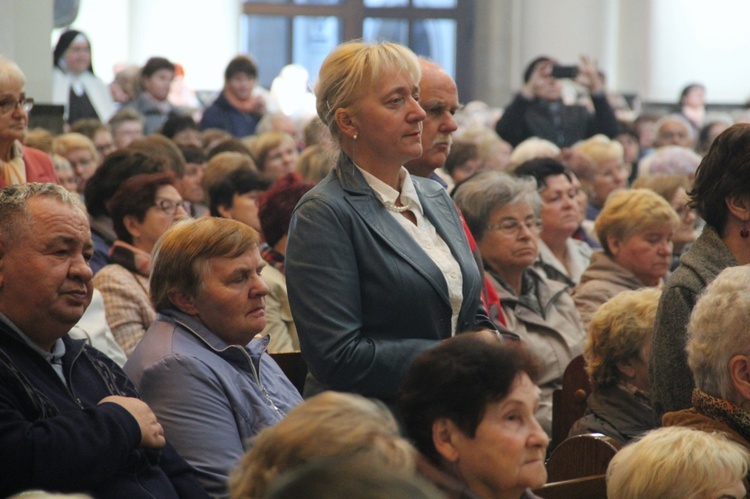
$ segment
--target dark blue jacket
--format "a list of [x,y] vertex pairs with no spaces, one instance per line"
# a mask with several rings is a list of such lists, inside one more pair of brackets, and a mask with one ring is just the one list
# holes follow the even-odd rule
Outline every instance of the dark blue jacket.
[[159,451],[140,448],[141,434],[137,421],[126,409],[115,403],[96,404],[109,395],[137,396],[135,389],[124,373],[113,361],[81,341],[63,337],[66,351],[62,361],[67,388],[49,363],[30,347],[4,323],[0,322],[0,498],[31,488],[65,492],[86,492],[98,498],[201,498],[208,497],[192,475],[192,470],[169,445]]
[[204,112],[200,125],[200,129],[217,128],[225,130],[234,136],[240,138],[253,135],[262,115],[259,114],[242,112],[230,104],[223,91],[217,98]]

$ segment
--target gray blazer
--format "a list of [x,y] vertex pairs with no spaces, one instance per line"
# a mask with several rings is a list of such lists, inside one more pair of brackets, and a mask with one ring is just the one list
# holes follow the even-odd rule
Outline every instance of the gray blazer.
[[[303,197],[295,209],[290,225],[285,265],[289,298],[294,319],[298,329],[302,354],[314,378],[328,388],[354,392],[391,402],[395,399],[401,379],[414,357],[451,335],[451,309],[446,282],[438,267],[378,200],[362,175],[347,156],[342,153],[335,169],[320,183]],[[463,302],[458,319],[458,332],[479,326],[495,329],[482,308],[480,298],[481,278],[455,205],[440,184],[432,180],[412,177],[413,182],[426,216],[449,247],[460,266],[463,277]]]

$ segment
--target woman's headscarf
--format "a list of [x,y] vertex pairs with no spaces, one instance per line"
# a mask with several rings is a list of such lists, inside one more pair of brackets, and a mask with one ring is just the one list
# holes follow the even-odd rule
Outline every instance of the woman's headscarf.
[[[76,30],[67,30],[61,34],[59,38],[53,54],[53,64],[64,72],[67,72],[67,66],[64,59],[64,55],[72,43],[77,39],[85,40],[89,46],[89,50],[91,50],[91,46],[90,42],[85,34]],[[88,68],[88,71],[94,74],[92,65],[90,61]]]

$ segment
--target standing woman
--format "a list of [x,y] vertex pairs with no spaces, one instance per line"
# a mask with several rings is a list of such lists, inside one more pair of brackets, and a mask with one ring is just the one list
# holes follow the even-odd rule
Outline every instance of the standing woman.
[[734,124],[717,137],[699,165],[690,195],[690,205],[706,223],[701,234],[681,258],[680,264],[667,281],[657,311],[649,370],[652,404],[655,412],[660,418],[663,413],[691,407],[694,379],[687,362],[686,346],[688,321],[699,295],[725,268],[750,264],[750,136],[750,123]]
[[28,182],[46,182],[59,183],[51,159],[47,154],[39,150],[21,145],[22,141],[27,132],[29,113],[34,104],[34,100],[25,95],[25,76],[18,66],[12,61],[0,56],[0,169],[0,188],[14,184],[20,184]]
[[107,86],[94,74],[91,62],[91,45],[85,34],[75,30],[69,30],[62,33],[54,50],[53,87],[53,102],[64,104],[65,108],[65,119],[70,125],[83,118],[94,118],[106,123],[115,111],[114,102]]
[[322,64],[316,89],[318,115],[328,126],[342,151],[335,169],[300,200],[291,220],[286,258],[287,285],[292,312],[297,325],[302,353],[311,373],[305,391],[308,395],[324,387],[354,392],[393,403],[404,372],[416,355],[458,332],[485,328],[494,329],[480,305],[481,279],[454,204],[437,182],[410,176],[402,164],[421,155],[421,131],[425,113],[418,103],[420,68],[417,58],[409,49],[393,43],[371,44],[350,41],[331,52]]

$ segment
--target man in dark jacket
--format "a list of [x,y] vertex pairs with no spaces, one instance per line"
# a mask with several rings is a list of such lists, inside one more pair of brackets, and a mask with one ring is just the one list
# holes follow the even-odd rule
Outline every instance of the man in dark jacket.
[[596,67],[587,56],[583,56],[574,79],[588,89],[594,108],[593,114],[582,105],[565,105],[561,99],[562,86],[560,80],[564,76],[573,77],[573,74],[565,75],[553,72],[556,62],[548,57],[538,57],[529,64],[524,73],[524,86],[505,110],[495,127],[498,135],[515,147],[521,142],[531,137],[537,137],[551,141],[560,147],[568,147],[579,141],[597,134],[604,134],[613,139],[619,130],[618,122],[605,94],[602,79]]
[[27,184],[10,186],[0,190],[0,470],[0,498],[28,489],[43,489],[62,492],[85,492],[95,497],[118,498],[151,498],[206,497],[187,465],[165,442],[163,430],[150,408],[139,399],[131,382],[114,362],[81,341],[68,338],[67,333],[79,320],[91,300],[93,275],[88,263],[93,251],[88,221],[77,199],[59,186],[51,184]]
[[224,88],[218,97],[204,112],[200,126],[201,130],[216,128],[226,130],[234,136],[240,138],[254,134],[259,121],[266,112],[266,103],[263,97],[257,94],[256,90],[257,76],[257,66],[250,58],[241,55],[234,58],[226,67],[224,76],[225,80]]

